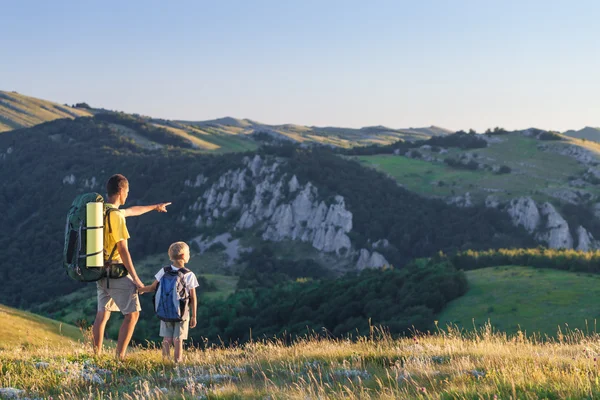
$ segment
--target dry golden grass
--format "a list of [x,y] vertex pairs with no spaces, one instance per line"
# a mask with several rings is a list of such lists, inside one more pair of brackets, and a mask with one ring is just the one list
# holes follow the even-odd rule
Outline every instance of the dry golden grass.
[[158,127],[163,128],[175,134],[188,140],[196,146],[201,149],[208,150],[217,150],[220,146],[210,142],[204,140],[185,131],[185,130],[164,125],[152,124]]
[[126,362],[118,362],[109,354],[94,358],[87,344],[44,345],[25,349],[17,348],[0,351],[0,387],[22,389],[27,396],[66,399],[124,398],[129,399],[203,398],[340,399],[407,399],[411,398],[482,399],[594,398],[600,396],[599,369],[596,357],[600,351],[599,336],[587,336],[578,331],[558,335],[558,339],[549,341],[525,337],[521,332],[511,336],[494,331],[489,327],[470,334],[451,329],[409,338],[394,339],[376,329],[371,336],[352,341],[309,337],[287,344],[282,340],[261,341],[227,348],[214,346],[199,350],[187,350],[184,364],[178,365],[163,360],[158,349],[132,349]]
[[56,103],[19,94],[20,93],[0,91],[0,128],[0,132],[20,128],[28,127],[59,118],[72,118],[86,116],[91,116],[92,114],[86,110],[73,108]]
[[9,349],[17,347],[22,347],[27,348],[33,346],[45,345],[52,346],[64,344],[64,343],[83,339],[81,332],[76,328],[70,325],[61,323],[50,319],[0,305],[0,349]]

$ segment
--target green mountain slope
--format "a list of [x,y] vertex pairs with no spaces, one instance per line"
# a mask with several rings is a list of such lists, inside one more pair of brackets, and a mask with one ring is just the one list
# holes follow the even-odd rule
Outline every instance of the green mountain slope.
[[5,349],[7,350],[15,348],[15,346],[29,346],[58,345],[69,343],[74,341],[83,340],[83,336],[80,330],[74,326],[60,322],[24,311],[0,305],[0,350]]
[[78,117],[91,116],[92,114],[86,110],[75,108],[36,98],[27,96],[14,92],[0,91],[0,132],[8,131],[14,129],[29,127],[45,122],[61,118],[74,118]]
[[[0,292],[0,300],[10,305],[31,306],[41,299],[49,299],[69,293],[79,286],[67,279],[61,266],[65,214],[76,194],[86,191],[104,192],[104,181],[114,173],[124,173],[131,180],[130,205],[173,201],[168,214],[151,213],[127,223],[133,239],[129,245],[135,260],[162,252],[174,241],[231,233],[250,247],[257,248],[265,242],[261,228],[235,229],[236,223],[241,219],[242,209],[254,200],[256,187],[265,181],[254,181],[248,166],[254,155],[235,153],[213,156],[191,146],[188,141],[150,127],[140,129],[147,139],[162,146],[151,150],[123,134],[99,115],[93,118],[56,121],[0,135],[0,178],[4,183],[4,190],[0,192],[0,206],[6,211],[0,214],[0,225],[13,228],[0,232],[0,273],[9,284]],[[344,159],[326,150],[308,150],[291,146],[263,150],[264,165],[270,168],[276,163],[280,166],[272,179],[288,182],[295,175],[300,184],[317,186],[325,210],[332,206],[337,195],[344,196],[346,206],[353,216],[351,238],[353,252],[364,248],[373,253],[375,241],[387,239],[390,244],[378,250],[390,264],[401,266],[413,257],[429,256],[441,250],[498,247],[529,244],[528,237],[523,231],[512,226],[508,217],[495,210],[480,208],[465,210],[420,197],[401,188],[381,174]],[[238,208],[225,213],[223,208],[211,226],[195,224],[199,214],[194,205],[209,194],[211,186],[221,181],[224,174],[244,170],[245,190],[240,192]],[[298,243],[313,250],[301,252],[289,251],[291,259],[310,258],[330,267],[335,254],[326,255],[307,243]],[[353,253],[339,259],[346,271],[356,268],[358,254]],[[18,263],[26,253],[28,267],[21,275],[10,274],[10,266]],[[19,285],[26,281],[32,286],[25,292]],[[200,175],[204,184],[196,185]],[[280,243],[272,247],[286,248]]]
[[[589,170],[593,165],[593,157],[600,161],[600,147],[594,143],[584,142],[579,139],[564,137],[562,141],[545,141],[516,132],[499,136],[486,147],[473,149],[462,149],[454,147],[443,148],[443,152],[426,146],[418,149],[419,157],[400,156],[393,154],[384,154],[357,156],[358,160],[367,166],[374,167],[390,175],[400,184],[410,190],[424,195],[448,199],[468,193],[472,202],[482,204],[488,197],[497,201],[504,201],[521,196],[528,196],[538,201],[564,202],[577,204],[598,198],[600,190],[597,180],[590,176]],[[582,164],[575,155],[585,152],[590,154],[591,162]],[[474,168],[470,168],[466,165],[450,165],[447,160],[456,160],[466,163],[472,160]]]
[[530,333],[539,332],[552,336],[556,336],[559,326],[564,333],[566,326],[572,330],[595,331],[596,320],[600,320],[600,305],[597,300],[600,295],[600,276],[596,275],[516,266],[505,266],[480,269],[466,272],[470,288],[464,296],[451,302],[439,316],[439,326],[444,327],[448,324],[455,324],[468,329],[485,324],[489,319],[495,328],[514,334],[519,328]]

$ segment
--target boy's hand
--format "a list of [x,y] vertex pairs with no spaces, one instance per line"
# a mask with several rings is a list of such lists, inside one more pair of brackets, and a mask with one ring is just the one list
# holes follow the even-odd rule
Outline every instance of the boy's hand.
[[171,202],[166,202],[168,203],[161,203],[156,205],[156,211],[161,212],[165,212],[166,214],[167,210],[166,207],[172,204]]
[[138,290],[139,291],[143,290],[145,287],[144,283],[143,283],[139,278],[134,280],[134,283]]
[[190,322],[190,328],[195,328],[197,324],[196,317],[191,317]]

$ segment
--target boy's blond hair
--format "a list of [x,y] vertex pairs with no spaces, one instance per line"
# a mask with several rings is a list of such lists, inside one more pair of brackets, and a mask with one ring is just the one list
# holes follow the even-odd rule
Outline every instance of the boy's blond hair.
[[182,259],[185,250],[186,248],[189,252],[189,246],[184,242],[176,242],[172,244],[171,244],[168,251],[169,259],[172,261],[176,261]]

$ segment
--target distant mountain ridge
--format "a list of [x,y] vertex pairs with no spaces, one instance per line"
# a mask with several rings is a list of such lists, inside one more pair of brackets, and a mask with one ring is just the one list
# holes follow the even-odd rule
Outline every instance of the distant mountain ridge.
[[204,121],[185,121],[181,120],[173,122],[185,125],[194,126],[201,129],[210,128],[222,133],[269,136],[274,140],[284,140],[298,142],[314,142],[339,147],[351,147],[359,145],[382,144],[389,144],[401,140],[407,140],[411,141],[427,139],[430,137],[450,134],[454,131],[435,126],[420,128],[396,129],[379,125],[356,128],[307,126],[292,124],[271,125],[247,119],[239,119],[231,117],[226,117],[217,119]]
[[590,140],[600,142],[600,127],[585,127],[582,129],[577,131],[573,130],[570,130],[563,133],[564,135],[576,138]]

